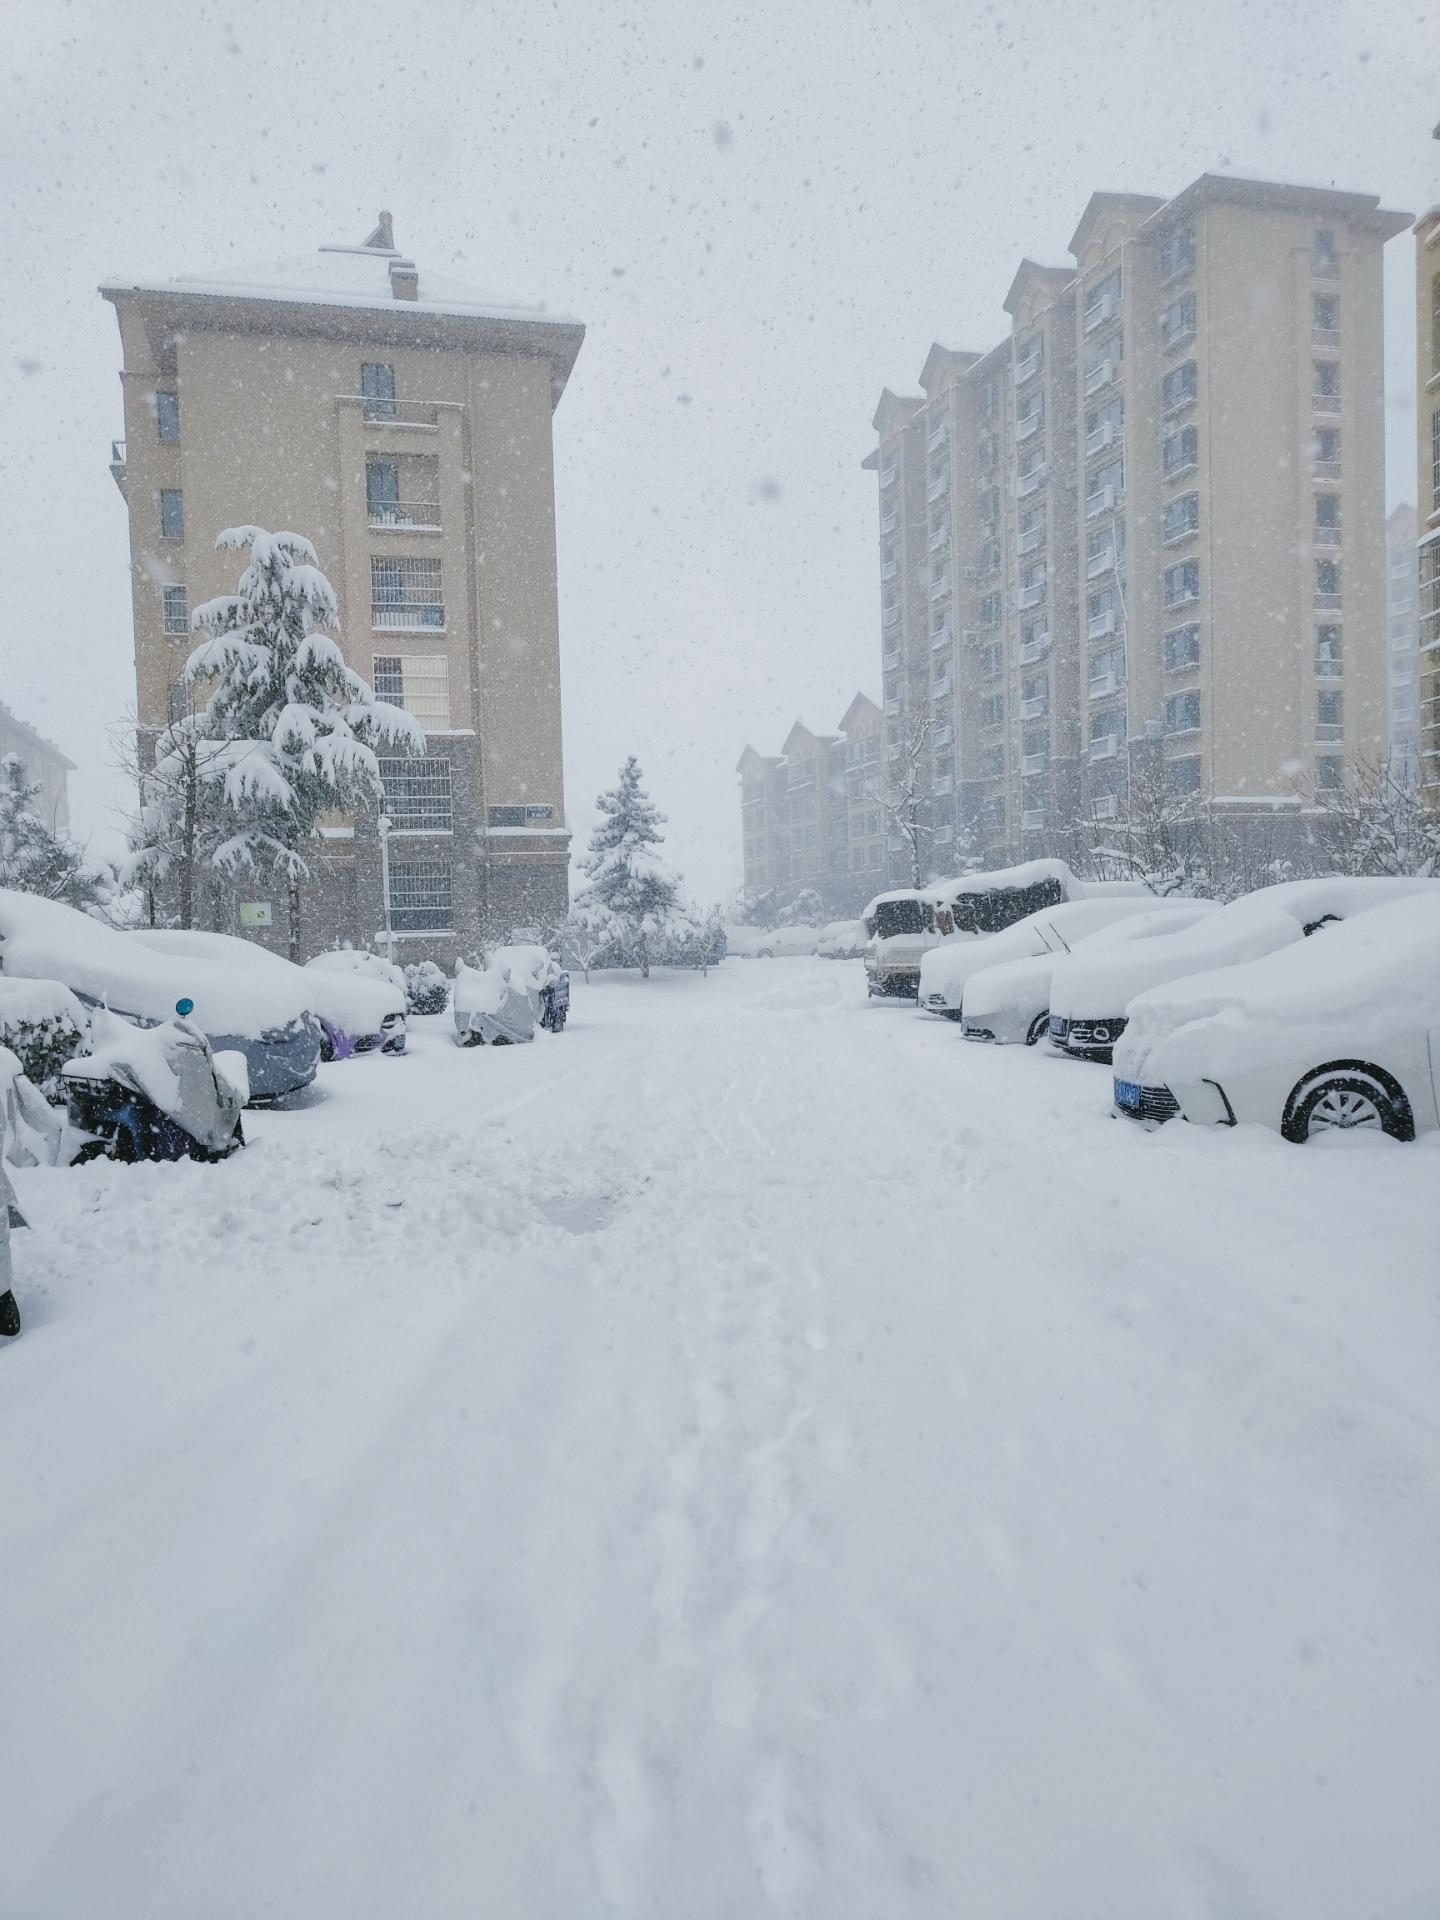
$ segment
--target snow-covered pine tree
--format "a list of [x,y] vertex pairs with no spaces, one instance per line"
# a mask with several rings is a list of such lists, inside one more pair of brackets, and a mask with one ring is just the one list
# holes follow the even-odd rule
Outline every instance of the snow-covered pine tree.
[[147,769],[135,767],[140,804],[129,828],[130,855],[121,867],[121,884],[144,888],[151,925],[157,920],[156,889],[164,889],[163,916],[187,930],[194,927],[214,879],[213,856],[227,836],[229,823],[212,767],[228,747],[213,737],[207,714],[186,715],[164,731],[156,742],[153,764]]
[[99,902],[110,892],[104,877],[85,866],[83,849],[68,837],[57,835],[46,824],[37,803],[43,784],[27,782],[24,760],[12,753],[0,761],[0,886],[35,894],[79,908]]
[[424,751],[424,732],[401,707],[376,701],[371,686],[347,665],[337,643],[318,629],[337,625],[338,603],[309,540],[295,534],[241,526],[220,534],[216,547],[251,553],[236,595],[217,598],[196,609],[191,624],[212,636],[191,655],[184,674],[190,685],[216,682],[206,710],[207,727],[220,749],[204,769],[205,782],[219,790],[234,828],[211,857],[220,871],[253,870],[283,880],[288,894],[290,958],[300,958],[300,886],[308,871],[301,849],[319,841],[319,821],[328,811],[353,811],[381,796],[375,745],[400,756]]
[[603,816],[579,865],[589,879],[576,898],[571,915],[579,930],[600,943],[606,959],[593,959],[590,964],[638,965],[647,979],[653,946],[686,935],[695,924],[680,902],[680,877],[653,849],[664,840],[656,828],[666,820],[640,786],[641,770],[632,755],[620,770],[618,786],[599,795],[596,805]]

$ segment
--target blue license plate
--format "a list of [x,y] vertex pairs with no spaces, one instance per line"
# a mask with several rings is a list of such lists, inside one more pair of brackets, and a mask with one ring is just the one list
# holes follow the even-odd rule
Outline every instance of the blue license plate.
[[1132,1110],[1139,1110],[1142,1091],[1140,1084],[1116,1080],[1114,1084],[1114,1098],[1117,1105]]

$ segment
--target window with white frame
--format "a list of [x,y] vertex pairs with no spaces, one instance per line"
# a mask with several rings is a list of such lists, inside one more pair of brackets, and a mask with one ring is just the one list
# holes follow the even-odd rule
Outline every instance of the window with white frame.
[[412,556],[383,557],[373,556],[371,560],[372,624],[376,630],[444,629],[445,617],[441,559]]
[[1198,466],[1198,429],[1194,426],[1189,426],[1167,436],[1162,443],[1162,466],[1165,477],[1169,478],[1190,470]]
[[1169,413],[1195,402],[1198,392],[1198,378],[1197,363],[1192,360],[1174,368],[1163,377],[1161,385],[1162,410]]
[[1199,495],[1192,492],[1166,502],[1162,510],[1162,538],[1167,543],[1185,538],[1198,530],[1199,514]]
[[182,585],[166,585],[163,590],[164,632],[170,635],[184,635],[190,632],[187,588]]
[[375,656],[373,686],[377,700],[401,706],[416,719],[427,732],[442,732],[450,730],[450,707],[448,685],[448,658],[442,654],[421,656]]
[[1200,726],[1200,693],[1192,689],[1169,697],[1166,703],[1165,728],[1168,735],[1198,730]]
[[1194,622],[1167,631],[1164,636],[1164,656],[1167,670],[1177,671],[1198,666],[1200,659],[1200,626]]
[[1168,607],[1178,606],[1198,599],[1200,595],[1200,569],[1198,561],[1188,560],[1166,570],[1163,576],[1164,604]]
[[1160,250],[1160,277],[1162,282],[1168,281],[1193,268],[1196,260],[1194,227],[1187,226],[1171,234],[1162,244]]
[[1196,334],[1197,320],[1196,295],[1187,292],[1161,313],[1160,322],[1160,336],[1162,348],[1167,349]]
[[158,440],[165,442],[178,442],[180,438],[180,411],[178,395],[173,392],[160,391],[155,394],[155,403]]

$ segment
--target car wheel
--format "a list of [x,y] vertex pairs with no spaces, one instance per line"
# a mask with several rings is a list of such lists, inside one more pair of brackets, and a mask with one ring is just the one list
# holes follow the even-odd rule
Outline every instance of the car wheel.
[[1355,1130],[1381,1131],[1401,1140],[1413,1139],[1413,1123],[1407,1105],[1377,1077],[1367,1072],[1328,1072],[1307,1085],[1303,1083],[1292,1094],[1282,1132],[1293,1142],[1302,1143],[1332,1132]]
[[757,954],[756,958],[769,959],[773,959],[774,955],[773,951],[768,949],[762,949]]
[[1026,1046],[1034,1046],[1048,1033],[1049,1021],[1048,1009],[1038,1015],[1031,1023],[1026,1036]]

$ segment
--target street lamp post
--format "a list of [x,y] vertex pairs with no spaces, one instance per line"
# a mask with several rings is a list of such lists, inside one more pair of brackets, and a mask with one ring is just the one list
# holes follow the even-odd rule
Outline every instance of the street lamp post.
[[390,818],[382,812],[378,822],[382,868],[382,886],[385,928],[386,957],[388,964],[394,966],[394,938],[392,918],[388,849],[388,840],[392,825]]

